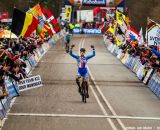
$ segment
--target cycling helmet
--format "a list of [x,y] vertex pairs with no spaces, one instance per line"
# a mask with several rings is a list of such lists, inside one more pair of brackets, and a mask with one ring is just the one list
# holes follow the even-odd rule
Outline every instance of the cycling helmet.
[[85,48],[81,48],[80,51],[81,52],[86,52]]

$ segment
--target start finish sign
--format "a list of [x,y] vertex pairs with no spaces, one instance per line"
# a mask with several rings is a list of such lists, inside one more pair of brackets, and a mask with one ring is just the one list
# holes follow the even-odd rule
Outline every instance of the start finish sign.
[[37,88],[43,86],[42,82],[41,77],[39,74],[38,76],[36,76],[24,79],[20,81],[19,80],[18,87],[20,92],[21,92],[35,88]]

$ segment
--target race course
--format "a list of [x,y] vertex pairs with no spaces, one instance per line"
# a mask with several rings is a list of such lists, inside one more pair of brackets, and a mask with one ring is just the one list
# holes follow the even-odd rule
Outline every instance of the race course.
[[65,53],[65,50],[63,40],[62,40],[55,44],[41,60],[37,67],[33,70],[32,75],[41,75],[43,83],[43,87],[23,92],[20,97],[17,97],[9,113],[2,130],[131,130],[141,128],[149,130],[160,130],[160,101],[144,84],[140,82],[136,76],[111,54],[107,51],[104,45],[102,36],[90,35],[73,35],[72,44],[75,44],[74,53],[78,54],[81,47],[85,47],[87,51],[87,55],[91,53],[90,45],[94,45],[96,50],[96,57],[90,60],[88,66],[90,77],[90,85],[89,90],[90,98],[88,99],[86,104],[82,103],[75,80],[77,72],[77,67],[76,60],[69,55]]

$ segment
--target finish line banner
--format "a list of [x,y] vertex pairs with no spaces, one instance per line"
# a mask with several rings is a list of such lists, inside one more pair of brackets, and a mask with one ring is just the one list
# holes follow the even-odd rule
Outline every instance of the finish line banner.
[[41,77],[39,74],[38,76],[36,76],[24,79],[20,81],[19,80],[18,87],[20,92],[21,92],[35,88],[37,88],[43,86],[42,82]]
[[[70,4],[78,6],[99,6],[103,7],[110,6],[114,6],[115,2],[116,4],[115,0],[70,0],[66,0],[64,1],[68,1]],[[121,0],[116,0],[116,1],[120,2],[119,1],[121,2]]]
[[84,28],[82,29],[78,28],[74,28],[73,31],[74,34],[102,34],[101,30],[100,29],[90,28]]

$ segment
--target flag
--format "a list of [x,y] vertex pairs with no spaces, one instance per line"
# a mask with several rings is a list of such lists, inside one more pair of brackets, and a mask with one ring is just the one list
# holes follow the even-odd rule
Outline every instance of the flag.
[[[120,24],[117,24],[116,33],[117,35],[123,35],[123,37],[125,37],[128,29],[127,23],[122,19],[122,24],[121,25]],[[118,38],[119,40],[120,40],[121,38],[119,39],[119,37]],[[123,40],[124,38],[122,38]],[[122,36],[121,37],[122,37]],[[122,41],[122,40],[121,41]]]
[[132,41],[137,40],[135,39],[139,39],[138,38],[139,33],[133,28],[131,26],[129,30],[129,35]]
[[40,24],[37,26],[37,27],[36,32],[37,35],[41,34],[43,30],[44,26],[44,24],[42,28]]
[[47,12],[48,19],[47,20],[48,23],[52,23],[53,27],[55,31],[55,32],[59,32],[60,30],[60,26],[57,20],[53,15],[51,11],[48,9]]
[[139,44],[144,44],[144,42],[143,31],[142,27],[139,33]]
[[50,28],[49,33],[49,35],[52,35],[56,33],[53,28],[52,24],[49,24]]
[[147,25],[147,35],[148,45],[155,45],[156,46],[160,44],[160,25],[152,20],[148,18]]
[[115,35],[116,44],[119,46],[123,45],[122,44],[122,43]]
[[157,26],[157,23],[152,20],[148,18],[147,21],[147,30],[148,32],[153,29],[153,28]]
[[120,42],[124,42],[126,40],[125,33],[126,35],[126,31],[123,31],[120,25],[117,24],[116,31],[115,30],[115,35]]
[[126,4],[126,0],[121,0],[119,4],[118,3],[117,7],[121,7],[125,8]]
[[126,16],[122,13],[117,10],[116,13],[116,19],[118,24],[122,25],[123,23],[123,19],[125,21]]
[[17,35],[19,35],[25,37],[29,37],[31,33],[35,30],[36,30],[37,26],[38,26],[39,22],[32,14],[22,12],[19,10],[15,8],[13,14],[13,18],[12,22],[11,31]]
[[126,16],[125,21],[128,28],[129,28],[131,20],[130,20],[129,16]]
[[55,32],[59,32],[60,30],[60,26],[57,20],[53,15],[51,11],[48,9],[44,9],[46,8],[42,7],[42,12],[47,18],[47,22],[52,24],[53,26],[53,28]]
[[115,7],[122,12],[125,12],[126,6],[126,0],[121,0],[121,2]]
[[123,1],[121,0],[116,0],[114,3],[115,6],[117,6]]
[[72,10],[72,6],[68,5],[65,5],[65,20],[68,20],[66,21],[71,22],[71,18]]
[[44,28],[43,29],[39,35],[39,37],[41,40],[45,37],[46,33],[50,30],[50,26],[46,24],[44,24]]
[[43,19],[43,14],[41,8],[39,4],[36,5],[27,12],[31,14],[40,21]]
[[109,29],[107,30],[114,35],[115,35],[115,32],[117,25],[116,21],[115,23],[113,23]]
[[[53,28],[53,26],[49,23],[47,24],[47,28],[44,22],[42,20],[39,25],[38,24],[36,32],[39,36],[41,34],[45,27],[48,31],[47,30],[48,34],[49,35],[51,36],[56,33]],[[40,37],[43,38],[45,36]],[[49,26],[49,27],[48,28],[48,26]],[[45,32],[44,31],[44,33],[45,33]]]

